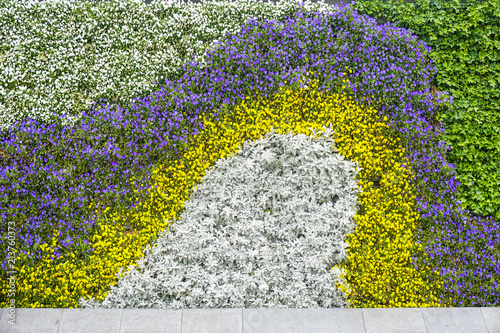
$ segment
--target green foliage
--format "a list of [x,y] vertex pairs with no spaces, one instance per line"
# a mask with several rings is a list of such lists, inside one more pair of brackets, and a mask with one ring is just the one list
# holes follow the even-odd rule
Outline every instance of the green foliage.
[[432,48],[430,56],[439,71],[434,81],[439,91],[448,91],[453,95],[454,101],[452,108],[444,110],[438,115],[438,119],[444,122],[446,129],[446,141],[452,148],[447,157],[448,161],[457,167],[457,178],[461,185],[458,191],[458,195],[464,207],[479,215],[492,215],[500,219],[500,0],[474,1],[459,2],[459,1],[418,0],[414,3],[406,3],[402,1],[358,0],[354,6],[360,14],[366,14],[380,21],[390,21],[399,27],[409,29]]

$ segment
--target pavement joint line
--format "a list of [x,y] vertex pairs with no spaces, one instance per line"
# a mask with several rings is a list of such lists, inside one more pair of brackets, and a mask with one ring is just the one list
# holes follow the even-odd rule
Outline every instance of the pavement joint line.
[[66,310],[64,308],[62,312],[61,310],[61,315],[59,319],[59,324],[57,330],[57,332],[60,332],[61,328],[60,330],[62,321],[64,311]]
[[121,327],[122,329],[122,325],[124,312],[122,308],[121,314],[119,326],[119,328],[118,332],[121,333],[122,331]]
[[479,308],[479,313],[480,311],[481,317],[482,319],[484,324],[488,331],[489,333],[489,329],[485,319],[484,316],[483,312],[481,308]]
[[363,321],[363,326],[366,333],[367,331],[366,322],[363,309],[361,309],[361,313]]
[[[424,318],[424,323],[426,331],[428,332],[429,331],[426,320]],[[422,317],[423,319],[423,314],[421,309],[418,310],[420,311]]]

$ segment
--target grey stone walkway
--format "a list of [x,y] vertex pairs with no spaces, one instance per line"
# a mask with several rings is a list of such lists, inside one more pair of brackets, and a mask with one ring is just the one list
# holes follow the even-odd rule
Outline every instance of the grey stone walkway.
[[8,323],[11,308],[0,309],[1,320],[0,332],[20,332],[24,333],[63,332],[77,333],[152,332],[192,333],[196,332],[251,333],[265,333],[269,332],[284,333],[361,332],[430,332],[449,333],[468,332],[476,333],[485,332],[500,332],[500,307],[494,308],[412,308],[390,309],[214,309],[187,309],[183,310],[157,309],[15,309],[15,326]]

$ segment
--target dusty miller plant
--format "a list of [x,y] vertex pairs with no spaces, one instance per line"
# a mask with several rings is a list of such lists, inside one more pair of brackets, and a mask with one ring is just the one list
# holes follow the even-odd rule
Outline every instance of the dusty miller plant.
[[316,138],[293,134],[281,135],[273,130],[260,140],[245,142],[237,154],[220,160],[207,172],[193,192],[182,213],[169,230],[161,233],[155,244],[144,251],[146,255],[119,280],[101,304],[93,299],[80,301],[81,307],[134,308],[180,308],[289,307],[293,308],[316,307],[344,307],[348,305],[344,294],[335,285],[346,283],[340,279],[340,270],[331,268],[346,258],[345,234],[354,232],[355,226],[354,216],[357,208],[357,195],[360,191],[355,178],[360,169],[356,163],[344,159],[335,148],[329,127]]

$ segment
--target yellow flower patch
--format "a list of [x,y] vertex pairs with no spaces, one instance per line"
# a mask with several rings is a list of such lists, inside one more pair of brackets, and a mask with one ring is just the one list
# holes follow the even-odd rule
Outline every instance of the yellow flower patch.
[[[18,282],[19,294],[22,298],[17,306],[34,307],[39,306],[76,307],[80,296],[103,300],[109,287],[116,282],[121,269],[134,264],[143,255],[142,250],[155,239],[157,234],[178,218],[191,191],[215,162],[237,152],[239,146],[247,140],[255,141],[270,131],[272,126],[279,134],[287,134],[290,130],[297,134],[314,135],[312,130],[320,131],[326,126],[333,125],[336,147],[343,156],[358,163],[362,169],[357,178],[364,192],[358,198],[360,207],[356,216],[356,232],[348,236],[348,260],[338,266],[344,270],[351,307],[415,307],[440,306],[436,295],[441,283],[438,275],[424,268],[416,272],[411,261],[412,255],[425,256],[424,248],[415,243],[415,232],[418,227],[419,215],[415,209],[415,195],[410,185],[411,175],[409,168],[403,168],[407,163],[398,139],[376,110],[362,104],[356,104],[343,94],[316,91],[318,79],[307,82],[308,88],[285,88],[271,98],[265,99],[257,92],[236,107],[223,106],[217,122],[213,113],[201,116],[206,128],[197,135],[192,137],[182,159],[176,163],[158,166],[153,172],[154,187],[136,208],[124,216],[108,210],[99,215],[100,231],[93,238],[95,253],[87,261],[69,256],[62,262],[47,261],[35,267],[25,267]],[[123,233],[126,225],[131,225],[131,232]]]

